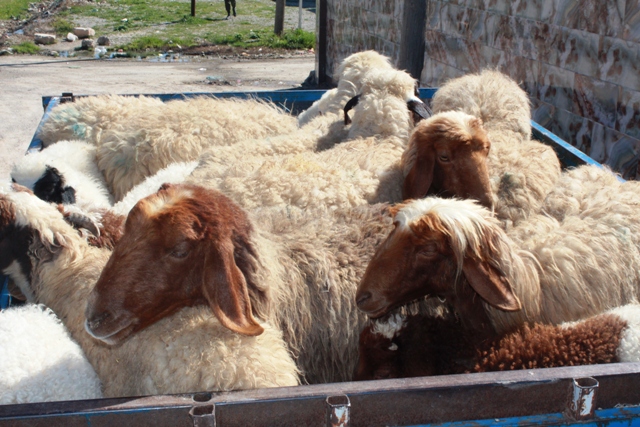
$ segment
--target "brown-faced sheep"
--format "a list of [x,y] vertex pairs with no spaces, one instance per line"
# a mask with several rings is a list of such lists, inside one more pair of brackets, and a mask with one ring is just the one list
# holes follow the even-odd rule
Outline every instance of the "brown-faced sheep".
[[7,191],[0,195],[0,270],[11,277],[30,301],[42,303],[50,307],[63,322],[72,336],[80,345],[101,380],[105,397],[176,393],[199,391],[228,390],[298,385],[298,371],[283,341],[281,332],[264,322],[258,326],[265,331],[258,338],[237,334],[226,328],[206,307],[184,308],[117,346],[106,345],[119,340],[117,335],[96,340],[85,331],[84,313],[88,297],[111,252],[92,247],[65,221],[54,205],[48,204],[26,191],[15,192]]
[[[512,80],[499,72],[485,71],[480,74],[471,74],[450,81],[437,91],[432,101],[432,107],[435,114],[431,119],[420,123],[415,129],[403,158],[405,181],[402,194],[405,199],[423,197],[427,195],[453,195],[461,198],[472,197],[488,208],[493,209],[501,220],[516,223],[539,211],[546,195],[550,192],[561,172],[559,160],[552,148],[536,141],[531,141],[530,108],[526,93]],[[470,188],[464,183],[473,183]]]
[[426,295],[443,297],[452,304],[466,326],[481,335],[492,337],[512,330],[526,322],[540,322],[554,324],[583,318],[636,300],[640,283],[640,251],[628,234],[628,230],[608,226],[592,219],[571,217],[561,223],[550,217],[537,215],[524,222],[508,236],[490,211],[471,200],[425,198],[394,207],[395,228],[375,254],[358,288],[357,299],[359,308],[372,317],[380,317],[396,306]]
[[140,201],[128,215],[124,233],[93,291],[87,310],[88,327],[97,336],[125,338],[181,307],[206,303],[224,325],[239,333],[253,335],[261,333],[260,320],[279,326],[307,381],[313,383],[345,381],[351,378],[357,355],[357,337],[365,318],[355,307],[355,292],[357,283],[377,246],[390,229],[391,223],[384,205],[365,206],[342,211],[310,211],[299,214],[264,210],[248,214],[225,196],[215,191],[187,184],[163,187],[157,194]]

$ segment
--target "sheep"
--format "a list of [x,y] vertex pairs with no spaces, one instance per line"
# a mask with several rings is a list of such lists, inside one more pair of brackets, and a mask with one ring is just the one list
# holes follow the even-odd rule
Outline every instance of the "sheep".
[[410,316],[398,314],[382,319],[369,322],[361,332],[359,344],[359,361],[354,377],[355,381],[389,378],[398,378],[521,369],[528,369],[624,362],[640,362],[640,305],[631,304],[610,310],[605,313],[575,322],[569,322],[559,325],[527,324],[490,342],[479,341],[452,316],[438,317],[416,314]]
[[337,81],[337,87],[325,92],[319,100],[314,102],[312,106],[298,115],[298,122],[299,126],[304,126],[319,115],[324,115],[330,113],[340,113],[350,99],[359,94],[362,86],[362,75],[368,71],[374,69],[393,69],[389,58],[371,50],[355,53],[345,58],[340,64],[334,75],[334,80]]
[[47,204],[26,191],[4,191],[0,197],[0,270],[12,278],[31,302],[45,304],[61,319],[73,338],[79,343],[102,383],[104,396],[109,397],[190,392],[203,390],[220,391],[268,387],[291,386],[299,384],[298,371],[282,339],[282,333],[265,322],[259,323],[264,332],[258,338],[232,333],[205,307],[187,307],[162,320],[126,341],[116,345],[117,336],[96,340],[85,331],[85,309],[89,295],[109,257],[112,252],[90,246],[63,218],[54,205]]
[[531,141],[530,110],[527,95],[515,82],[498,72],[486,70],[480,74],[467,75],[449,82],[437,91],[432,101],[434,116],[418,125],[411,136],[408,147],[403,156],[404,174],[403,195],[404,199],[419,198],[428,195],[456,196],[460,198],[474,198],[490,209],[494,209],[497,216],[508,226],[539,212],[546,195],[551,191],[561,172],[560,162],[552,148],[536,141]]
[[[141,200],[129,213],[123,234],[90,296],[86,314],[88,328],[94,331],[94,323],[100,323],[93,335],[109,337],[115,334],[122,340],[183,306],[207,304],[224,325],[238,333],[255,336],[261,332],[257,322],[266,321],[280,327],[307,383],[346,381],[351,378],[357,355],[357,335],[366,318],[356,309],[354,296],[357,282],[377,245],[391,228],[391,218],[386,214],[387,204],[371,205],[331,212],[320,210],[292,213],[263,210],[248,212],[219,192],[199,186],[184,184],[164,186],[157,194]],[[122,330],[124,323],[132,326]]]
[[156,192],[163,183],[179,183],[184,181],[193,171],[198,166],[198,161],[195,160],[190,162],[181,162],[173,163],[155,173],[155,174],[148,177],[142,182],[133,187],[123,198],[108,210],[117,215],[126,216],[134,205],[141,199]]
[[269,155],[269,151],[280,144],[283,140],[271,140],[263,144],[257,144],[257,153],[248,155],[243,151],[236,151],[235,155],[217,150],[212,150],[201,158],[200,163],[187,182],[209,186],[218,189],[248,210],[260,207],[293,208],[306,209],[320,207],[342,208],[377,202],[396,202],[401,200],[402,170],[400,161],[413,121],[410,108],[422,115],[427,114],[424,104],[414,94],[415,80],[405,72],[394,70],[372,70],[362,77],[362,97],[354,109],[353,122],[348,131],[347,140],[329,149],[314,151],[303,151],[281,155]]
[[54,108],[38,136],[45,146],[72,136],[95,144],[97,148],[97,163],[115,200],[119,201],[133,186],[171,163],[196,160],[204,148],[211,146],[232,145],[239,141],[291,132],[297,128],[296,118],[278,108],[274,104],[256,99],[217,99],[198,97],[186,100],[175,100],[164,103],[144,96],[134,97],[108,95],[75,99],[73,103],[63,104]]
[[490,134],[495,131],[507,131],[517,136],[520,141],[531,139],[531,119],[530,102],[527,94],[516,82],[506,75],[496,70],[486,69],[477,74],[469,74],[450,80],[437,90],[431,102],[432,110],[436,113],[448,111],[461,111],[480,119]]
[[[537,215],[522,223],[507,235],[490,211],[471,200],[445,199],[431,197],[394,206],[392,211],[396,226],[373,257],[357,290],[358,308],[373,318],[382,316],[394,307],[426,295],[443,297],[452,304],[466,327],[475,331],[479,336],[494,337],[514,329],[526,322],[539,322],[553,324],[580,319],[636,300],[640,281],[640,252],[627,229],[607,226],[591,218],[569,217],[561,223],[545,215]],[[633,217],[626,217],[626,223],[633,222]]]
[[76,204],[88,209],[109,208],[113,203],[113,199],[110,194],[105,181],[96,164],[96,147],[83,141],[69,140],[59,142],[40,151],[29,153],[14,164],[11,173],[12,181],[30,188],[39,197],[46,201],[57,203]]
[[0,311],[0,359],[3,369],[0,379],[0,404],[14,404],[53,401],[97,399],[102,397],[100,381],[78,345],[73,341],[60,321],[52,311],[41,305],[28,304],[23,306],[13,307]]

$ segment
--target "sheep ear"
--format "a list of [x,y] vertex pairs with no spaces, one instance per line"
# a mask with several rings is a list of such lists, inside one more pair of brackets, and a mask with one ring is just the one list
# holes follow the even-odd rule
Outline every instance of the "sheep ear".
[[425,152],[419,153],[414,161],[413,165],[404,180],[402,194],[404,200],[411,199],[417,199],[425,197],[431,186],[433,179],[435,164],[435,155],[433,150],[428,150]]
[[467,280],[473,289],[479,294],[481,298],[494,307],[504,311],[517,311],[522,308],[521,304],[517,296],[513,292],[512,288],[506,277],[502,275],[493,267],[486,262],[482,262],[476,258],[466,257],[463,263],[463,272]]
[[68,186],[63,189],[61,196],[63,205],[64,204],[75,204],[76,202],[76,190],[72,187]]
[[244,335],[253,336],[259,335],[265,330],[257,323],[252,314],[252,309],[245,277],[235,263],[233,255],[233,244],[230,251],[223,248],[211,248],[205,256],[205,261],[203,279],[203,292],[213,312],[223,326],[233,331]]
[[353,97],[348,101],[343,109],[344,115],[344,124],[345,126],[351,123],[351,119],[348,114],[348,112],[352,109],[357,105],[358,105],[361,95],[357,95]]

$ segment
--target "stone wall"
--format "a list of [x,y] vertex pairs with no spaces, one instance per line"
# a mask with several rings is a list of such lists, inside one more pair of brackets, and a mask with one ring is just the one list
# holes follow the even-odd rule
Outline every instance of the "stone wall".
[[640,0],[469,0],[429,1],[427,7],[426,38],[426,54],[420,82],[426,86],[439,86],[448,79],[487,67],[496,67],[522,84],[532,99],[534,120],[600,162],[607,164],[627,177],[636,177],[640,147]]
[[[427,4],[425,40],[426,48],[421,76],[421,85],[437,87],[450,78],[491,66],[508,74],[522,84],[532,99],[534,119],[553,132],[599,161],[609,165],[629,178],[637,175],[640,146],[640,0],[425,0]],[[402,14],[405,0],[326,0],[328,4],[327,74],[331,75],[336,64],[349,54],[366,49],[374,49],[391,57],[397,65],[402,39]]]
[[400,51],[400,43],[403,8],[404,0],[327,0],[327,75],[332,76],[340,61],[350,54],[364,50],[375,50],[391,58],[397,64]]

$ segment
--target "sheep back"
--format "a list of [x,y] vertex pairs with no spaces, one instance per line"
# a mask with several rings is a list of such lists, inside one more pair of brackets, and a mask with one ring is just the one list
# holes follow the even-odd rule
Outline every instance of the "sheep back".
[[506,75],[496,70],[487,69],[477,74],[469,74],[450,80],[437,90],[431,102],[432,108],[435,113],[453,110],[462,111],[481,119],[488,131],[501,130],[507,130],[519,134],[522,140],[527,140],[531,138],[531,119],[530,102],[527,94],[516,82]]
[[60,321],[50,309],[34,304],[28,304],[21,307],[14,307],[0,311],[0,365],[3,369],[0,378],[0,404],[13,404],[52,401],[96,399],[102,397],[101,385],[97,375],[80,348],[71,338]]

